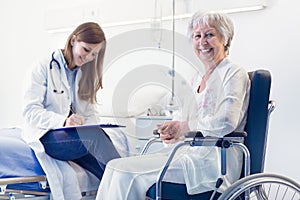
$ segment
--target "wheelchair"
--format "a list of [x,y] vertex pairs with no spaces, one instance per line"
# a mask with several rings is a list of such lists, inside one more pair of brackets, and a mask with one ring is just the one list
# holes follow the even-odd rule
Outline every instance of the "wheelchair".
[[[260,200],[286,199],[293,200],[300,200],[300,185],[290,178],[275,174],[263,173],[266,147],[267,142],[269,121],[270,115],[275,108],[275,101],[269,100],[271,84],[271,73],[266,70],[260,69],[248,73],[251,81],[250,98],[247,116],[247,123],[245,128],[245,132],[233,132],[222,138],[203,137],[201,132],[188,132],[185,141],[176,145],[170,154],[168,159],[158,175],[156,183],[149,188],[146,195],[146,200],[162,200],[160,199],[171,200],[197,199],[206,200],[232,200],[236,199],[251,200],[251,199]],[[185,184],[172,183],[163,181],[163,178],[168,169],[172,160],[178,149],[185,145],[196,146],[215,146],[221,148],[221,175],[226,174],[226,149],[235,146],[241,149],[244,155],[243,170],[240,179],[227,188],[222,194],[216,192],[221,183],[218,179],[214,190],[204,193],[191,195],[187,193]],[[159,137],[154,137],[147,142],[142,150],[141,154],[145,154],[153,142],[159,142]],[[242,137],[244,139],[244,143],[239,142]]]

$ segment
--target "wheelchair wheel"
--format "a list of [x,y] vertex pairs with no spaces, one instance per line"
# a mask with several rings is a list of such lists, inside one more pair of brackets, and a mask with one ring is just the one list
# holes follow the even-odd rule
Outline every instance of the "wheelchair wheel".
[[300,185],[294,181],[286,177],[280,175],[263,173],[256,174],[250,175],[239,180],[233,184],[220,196],[218,200],[267,200],[300,200]]

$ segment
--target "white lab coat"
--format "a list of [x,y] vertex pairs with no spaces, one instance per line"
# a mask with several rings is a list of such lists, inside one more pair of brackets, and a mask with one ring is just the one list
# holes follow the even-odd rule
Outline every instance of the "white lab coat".
[[[51,55],[34,65],[27,78],[24,84],[24,104],[23,115],[26,121],[26,124],[23,130],[22,137],[30,146],[34,151],[39,161],[47,176],[51,190],[52,195],[55,200],[59,200],[70,199],[74,200],[82,198],[75,172],[67,162],[54,159],[46,154],[43,146],[39,140],[49,129],[62,127],[68,115],[71,102],[71,93],[62,59],[62,53],[60,49],[54,52],[54,58],[60,63],[61,69],[57,66],[56,62],[52,62],[52,70],[50,67]],[[78,100],[77,91],[75,95],[76,102],[75,103],[76,112],[85,117],[85,124],[94,124],[99,123],[97,109],[95,109],[96,104],[90,104],[86,101]],[[78,90],[78,84],[82,74],[80,68],[77,73],[75,91]],[[54,88],[59,91],[64,90],[62,94],[53,92]]]

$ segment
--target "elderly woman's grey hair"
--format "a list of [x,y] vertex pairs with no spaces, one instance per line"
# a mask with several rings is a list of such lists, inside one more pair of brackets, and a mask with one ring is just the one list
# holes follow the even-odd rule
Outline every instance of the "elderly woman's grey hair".
[[197,11],[192,17],[189,23],[188,28],[188,36],[193,39],[193,32],[194,28],[200,24],[205,24],[216,29],[222,36],[225,42],[225,50],[227,54],[229,54],[229,50],[234,33],[234,26],[232,21],[226,14],[215,12],[203,12]]

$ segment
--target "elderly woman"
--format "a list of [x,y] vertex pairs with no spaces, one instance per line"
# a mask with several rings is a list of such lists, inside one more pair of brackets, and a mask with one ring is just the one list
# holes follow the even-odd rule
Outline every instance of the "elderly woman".
[[[210,13],[197,13],[193,16],[189,25],[189,30],[193,43],[194,51],[204,65],[205,74],[196,74],[192,81],[191,88],[195,98],[185,95],[183,105],[182,113],[170,121],[157,126],[161,139],[165,143],[170,145],[158,153],[143,156],[115,159],[109,162],[107,166],[97,194],[97,200],[116,199],[145,199],[146,192],[151,185],[155,182],[159,171],[165,162],[172,145],[180,141],[188,131],[193,130],[201,131],[204,136],[223,136],[235,130],[243,130],[246,122],[246,116],[249,98],[250,83],[247,72],[242,68],[231,61],[228,57],[229,48],[234,34],[233,22],[225,14],[208,12]],[[224,191],[231,184],[239,178],[242,165],[242,154],[237,149],[232,148],[228,151],[227,158],[227,174],[222,177],[220,170],[220,153],[218,148],[214,147],[185,147],[180,150],[164,178],[164,181],[180,183],[185,183],[189,194],[195,194],[214,190],[216,181],[220,176],[224,180],[218,192]]]

